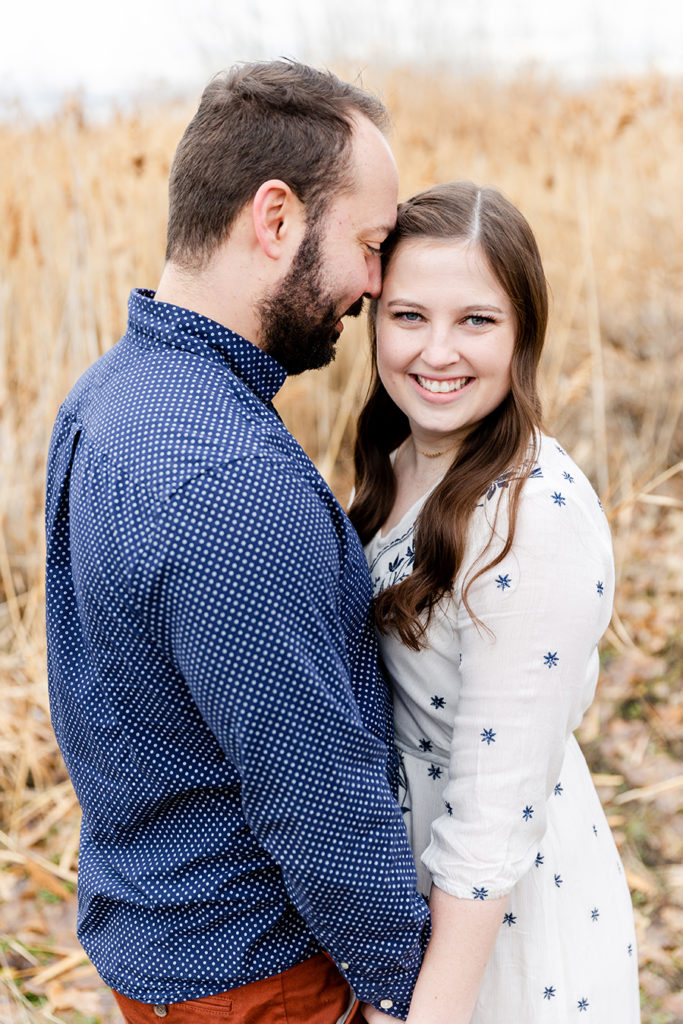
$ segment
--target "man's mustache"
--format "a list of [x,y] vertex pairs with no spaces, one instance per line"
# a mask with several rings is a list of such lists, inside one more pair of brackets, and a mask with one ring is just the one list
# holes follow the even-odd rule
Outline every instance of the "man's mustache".
[[362,295],[357,301],[348,308],[346,312],[342,314],[342,317],[352,317],[357,318],[362,312],[364,305],[364,298]]

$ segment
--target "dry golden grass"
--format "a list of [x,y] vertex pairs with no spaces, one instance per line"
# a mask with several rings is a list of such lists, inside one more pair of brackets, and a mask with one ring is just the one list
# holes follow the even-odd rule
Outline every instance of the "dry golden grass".
[[[410,73],[379,83],[395,119],[394,143],[405,195],[435,181],[465,177],[499,186],[521,207],[537,232],[553,294],[553,313],[543,376],[546,421],[597,484],[614,529],[618,569],[617,612],[605,642],[602,684],[581,736],[624,858],[635,901],[645,1024],[667,1024],[683,1018],[681,995],[683,900],[681,797],[680,581],[683,576],[683,532],[680,413],[683,400],[683,85],[662,79],[606,84],[577,95],[533,79],[504,85],[483,81],[429,80]],[[0,900],[0,1020],[5,1021],[114,1021],[111,1001],[80,951],[74,933],[74,890],[78,837],[78,808],[51,733],[46,694],[42,578],[42,498],[46,447],[57,406],[79,373],[122,334],[127,294],[133,285],[155,286],[162,264],[169,162],[190,109],[163,109],[89,126],[75,106],[44,125],[0,127],[0,260],[0,710],[3,726],[0,742]],[[332,368],[289,381],[278,403],[283,417],[344,498],[348,491],[352,425],[366,373],[365,341],[359,329],[350,328]]]

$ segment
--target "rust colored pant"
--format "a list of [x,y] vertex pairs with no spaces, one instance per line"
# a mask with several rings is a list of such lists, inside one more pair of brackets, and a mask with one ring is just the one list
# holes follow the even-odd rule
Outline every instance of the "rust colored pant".
[[364,1019],[348,984],[331,961],[321,953],[294,967],[272,977],[212,996],[175,1003],[153,1005],[136,1001],[114,992],[114,996],[127,1024],[160,1024],[165,1017],[165,1024],[277,1024],[361,1024]]

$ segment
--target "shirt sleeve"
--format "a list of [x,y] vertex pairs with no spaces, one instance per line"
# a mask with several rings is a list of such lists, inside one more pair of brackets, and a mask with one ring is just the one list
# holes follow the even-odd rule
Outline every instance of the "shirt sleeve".
[[[610,620],[614,578],[611,539],[597,497],[585,480],[585,493],[556,491],[545,482],[528,481],[522,494],[512,550],[503,561],[477,578],[467,596],[479,623],[454,599],[451,606],[456,617],[456,655],[460,661],[461,689],[454,718],[448,783],[443,796],[450,811],[433,822],[432,839],[422,858],[438,887],[459,898],[496,898],[507,894],[533,864],[547,825],[547,804],[557,785],[569,735],[577,726],[594,693],[599,667],[597,644]],[[483,512],[471,542],[469,568],[490,535],[492,514]],[[500,502],[496,544],[507,532],[505,492]]]
[[164,552],[154,588],[159,639],[186,681],[196,706],[240,776],[242,809],[247,826],[278,867],[290,899],[317,938],[347,976],[358,996],[400,1017],[406,1015],[426,939],[427,910],[416,890],[415,870],[402,819],[387,778],[386,744],[364,725],[353,693],[340,604],[342,546],[329,511],[313,488],[283,464],[274,466],[268,459],[254,457],[200,474],[176,495],[162,523]]

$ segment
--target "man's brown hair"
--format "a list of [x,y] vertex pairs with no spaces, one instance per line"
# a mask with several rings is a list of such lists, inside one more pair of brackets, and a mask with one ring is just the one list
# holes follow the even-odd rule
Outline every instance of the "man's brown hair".
[[253,197],[262,183],[270,179],[284,180],[306,208],[307,220],[320,215],[331,198],[352,186],[350,141],[354,114],[364,115],[384,132],[389,121],[382,103],[354,85],[343,82],[331,73],[291,61],[246,63],[216,76],[205,89],[197,111],[179,143],[171,169],[169,185],[169,211],[166,258],[189,268],[201,267],[228,234],[239,212]]

